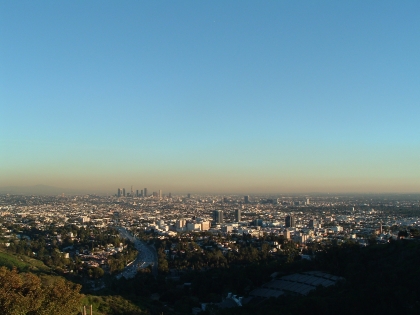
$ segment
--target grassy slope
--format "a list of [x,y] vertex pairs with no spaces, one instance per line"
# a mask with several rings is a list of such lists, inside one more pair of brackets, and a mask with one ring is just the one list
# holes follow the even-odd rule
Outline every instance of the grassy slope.
[[30,271],[36,273],[42,273],[49,274],[53,273],[52,270],[41,261],[33,258],[28,257],[24,255],[16,255],[3,252],[0,252],[0,266],[5,266],[9,268],[16,267],[19,271],[24,272]]
[[22,271],[26,270],[25,271],[29,268],[29,265],[18,258],[14,256],[1,252],[0,253],[0,266],[5,266],[11,269],[11,268],[15,267],[19,270]]
[[146,314],[149,312],[143,312],[144,308],[140,307],[131,301],[123,297],[116,295],[100,296],[88,295],[83,299],[82,304],[85,305],[88,311],[87,313],[90,314],[90,305],[92,305],[93,311],[93,315],[101,315],[116,314],[120,315],[125,314],[131,314],[135,315]]

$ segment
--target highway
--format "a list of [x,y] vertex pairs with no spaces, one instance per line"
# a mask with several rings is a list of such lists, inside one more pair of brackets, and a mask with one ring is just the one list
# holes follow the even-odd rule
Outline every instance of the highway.
[[138,269],[146,268],[151,265],[154,276],[157,276],[157,255],[155,249],[151,246],[133,236],[128,230],[122,227],[115,227],[119,232],[121,236],[129,240],[134,243],[135,247],[139,252],[137,257],[133,262],[128,264],[122,272],[117,275],[117,278],[125,277],[126,279],[133,278],[136,274]]

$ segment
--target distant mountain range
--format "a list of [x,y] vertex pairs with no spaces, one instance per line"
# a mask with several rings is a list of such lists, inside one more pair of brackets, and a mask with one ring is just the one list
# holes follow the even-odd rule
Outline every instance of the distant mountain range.
[[71,195],[77,195],[91,193],[104,194],[103,192],[82,190],[56,187],[44,185],[35,185],[31,186],[12,186],[0,187],[0,194],[5,194],[28,195],[58,195],[62,194]]

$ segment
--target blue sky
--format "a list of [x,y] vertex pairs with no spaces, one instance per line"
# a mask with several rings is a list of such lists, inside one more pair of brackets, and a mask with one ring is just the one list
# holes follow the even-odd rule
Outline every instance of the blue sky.
[[98,191],[114,192],[118,187],[147,187],[151,190],[228,193],[279,192],[420,192],[420,18],[420,2],[416,1],[39,1],[2,1],[0,7],[0,186],[41,184]]

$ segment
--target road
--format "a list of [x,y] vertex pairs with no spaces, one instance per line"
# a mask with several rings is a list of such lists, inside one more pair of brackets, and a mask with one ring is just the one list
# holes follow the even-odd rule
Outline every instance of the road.
[[117,275],[117,278],[125,277],[126,279],[133,278],[136,274],[138,269],[146,268],[151,264],[154,276],[157,276],[157,268],[158,264],[157,260],[157,256],[155,248],[138,239],[131,234],[128,230],[122,227],[115,228],[118,230],[121,236],[129,240],[134,243],[135,247],[138,251],[138,255],[134,261],[125,267],[123,271]]

